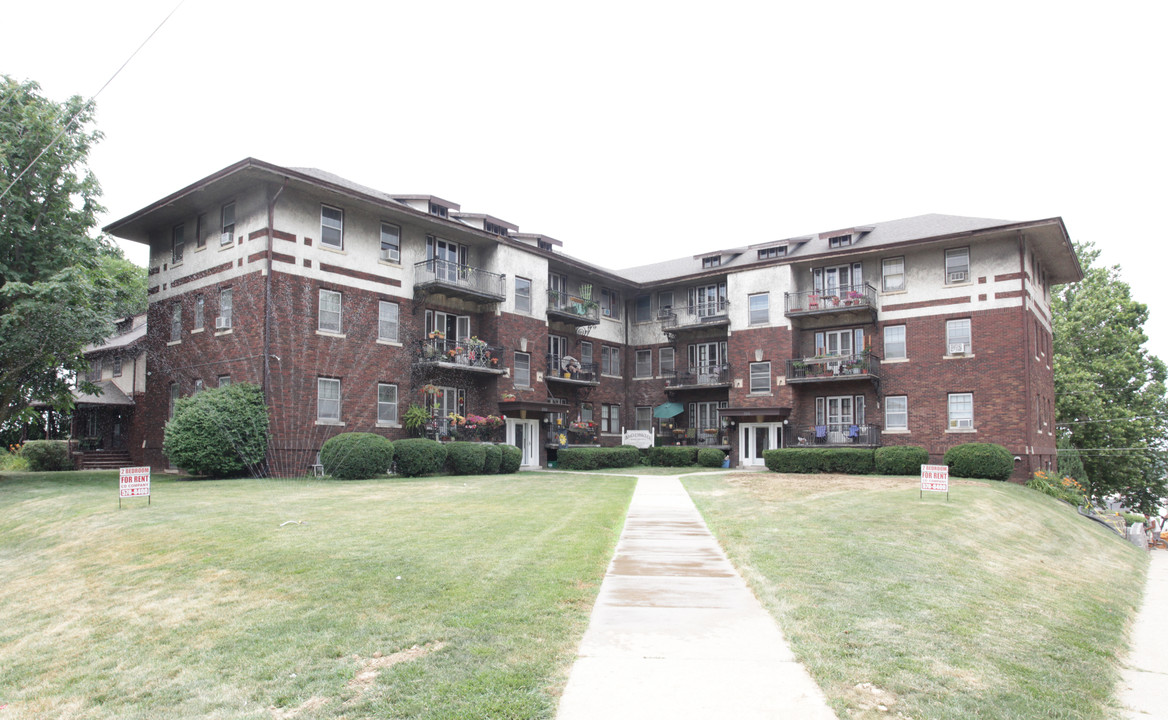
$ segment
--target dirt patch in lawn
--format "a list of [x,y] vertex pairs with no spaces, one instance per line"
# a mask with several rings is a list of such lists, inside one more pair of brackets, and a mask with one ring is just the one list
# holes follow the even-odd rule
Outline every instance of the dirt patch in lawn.
[[361,666],[354,678],[347,683],[348,688],[363,691],[373,684],[380,672],[397,664],[416,660],[438,651],[445,647],[446,642],[435,642],[422,646],[416,645],[406,650],[384,656],[376,652],[371,658],[360,660]]

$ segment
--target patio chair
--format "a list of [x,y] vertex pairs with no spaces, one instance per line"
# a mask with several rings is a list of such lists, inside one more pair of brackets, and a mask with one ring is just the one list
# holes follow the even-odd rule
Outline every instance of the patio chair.
[[815,442],[821,444],[826,442],[827,432],[827,425],[815,425]]
[[854,424],[849,427],[848,434],[848,438],[854,443],[858,441],[859,433],[859,427]]

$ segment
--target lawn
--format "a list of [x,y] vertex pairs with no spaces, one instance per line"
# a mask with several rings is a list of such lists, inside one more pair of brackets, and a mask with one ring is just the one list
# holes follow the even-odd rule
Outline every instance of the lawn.
[[920,499],[917,479],[800,476],[765,473],[687,477],[682,480],[726,551],[782,627],[794,651],[820,685],[840,718],[908,717],[917,719],[1018,718],[1102,718],[1115,716],[1113,694],[1127,626],[1138,607],[1147,565],[1146,554],[1098,525],[1078,517],[1070,507],[1015,484],[955,480],[950,498],[933,492]]
[[312,479],[179,482],[155,477],[151,505],[137,498],[118,506],[114,473],[0,474],[0,707],[0,719],[19,718],[551,718],[623,522],[633,479],[548,474],[347,482]]

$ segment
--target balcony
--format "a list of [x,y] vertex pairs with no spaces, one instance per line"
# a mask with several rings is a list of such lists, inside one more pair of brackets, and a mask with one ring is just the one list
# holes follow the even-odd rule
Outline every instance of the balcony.
[[545,382],[557,382],[572,385],[597,386],[600,381],[600,369],[597,363],[582,363],[569,355],[562,356],[550,354],[546,356],[547,366],[545,377]]
[[[571,422],[564,426],[550,426],[546,433],[546,442],[548,447],[599,447],[598,426],[595,422],[580,422]],[[560,445],[560,435],[564,435],[567,445]]]
[[474,338],[454,340],[436,336],[418,341],[418,350],[414,361],[416,365],[432,366],[475,373],[501,375],[506,372],[501,366],[504,349]]
[[669,428],[664,426],[657,437],[659,445],[673,445],[729,448],[730,429],[719,427]]
[[549,290],[547,312],[549,319],[576,326],[599,325],[599,305],[596,301],[558,291]]
[[725,299],[718,299],[686,306],[676,307],[664,307],[659,310],[658,317],[662,322],[662,330],[668,333],[711,327],[729,326],[729,301]]
[[820,382],[830,382],[864,380],[879,381],[879,357],[867,352],[859,354],[806,358],[787,361],[787,375],[786,382],[790,384]]
[[874,321],[877,309],[877,292],[871,285],[864,283],[825,290],[819,290],[785,293],[785,315],[790,318],[817,316],[829,316],[844,319],[852,318],[867,322]]
[[479,302],[500,302],[506,300],[506,289],[505,276],[448,260],[430,259],[415,264],[414,288],[426,295],[440,293],[449,297],[459,298]]
[[728,364],[695,366],[687,370],[678,370],[671,374],[666,374],[665,390],[684,390],[729,387],[731,382],[730,377],[730,368]]
[[795,427],[791,430],[787,430],[785,434],[788,439],[787,447],[881,447],[881,428],[873,425],[858,425],[847,423],[830,423],[824,425]]

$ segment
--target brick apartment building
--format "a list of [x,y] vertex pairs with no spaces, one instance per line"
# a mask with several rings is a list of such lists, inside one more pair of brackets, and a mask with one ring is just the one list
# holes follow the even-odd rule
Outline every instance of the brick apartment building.
[[1050,288],[1083,276],[1061,218],[1019,222],[930,215],[732,248],[620,271],[605,269],[565,255],[560,242],[431,195],[390,195],[318,170],[282,167],[247,158],[106,227],[107,233],[151,246],[145,399],[133,417],[143,426],[139,461],[165,468],[161,433],[177,397],[228,381],[262,385],[271,409],[270,469],[276,474],[303,474],[326,439],[343,431],[366,431],[405,438],[401,417],[411,403],[431,408],[433,434],[448,433],[448,414],[506,414],[505,441],[522,447],[525,465],[544,464],[565,438],[571,444],[619,444],[622,428],[652,430],[662,442],[722,447],[736,466],[761,464],[763,451],[774,447],[920,445],[938,459],[949,446],[972,441],[1001,443],[1018,457],[1017,476],[1051,465],[1055,454]]

